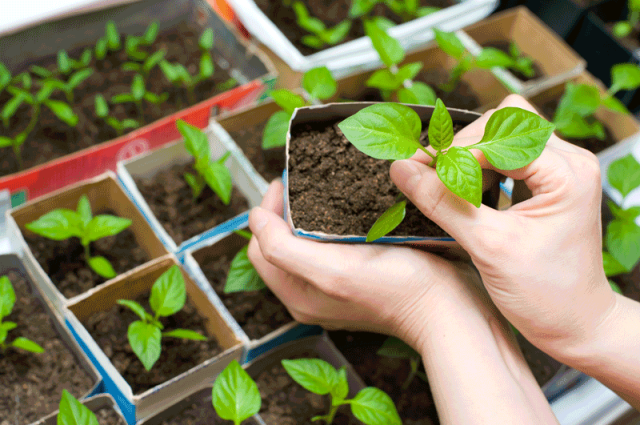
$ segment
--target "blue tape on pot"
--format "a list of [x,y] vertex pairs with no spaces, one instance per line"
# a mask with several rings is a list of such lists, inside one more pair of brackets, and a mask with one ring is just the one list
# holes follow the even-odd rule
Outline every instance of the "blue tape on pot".
[[184,256],[185,251],[193,248],[201,244],[205,241],[221,234],[238,230],[246,226],[249,216],[249,211],[241,214],[197,236],[182,243],[179,248],[176,255],[180,256],[180,255]]
[[243,364],[247,363],[259,356],[283,344],[300,339],[304,337],[318,335],[322,334],[323,330],[320,326],[299,324],[299,325],[271,340],[267,341],[263,344],[247,351],[244,359]]

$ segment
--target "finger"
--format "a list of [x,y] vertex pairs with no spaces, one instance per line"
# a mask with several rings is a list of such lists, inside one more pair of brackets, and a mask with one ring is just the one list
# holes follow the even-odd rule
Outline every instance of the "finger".
[[277,214],[282,214],[283,210],[283,190],[284,190],[282,182],[278,178],[270,184],[266,193],[264,196],[260,206],[265,209],[272,211]]

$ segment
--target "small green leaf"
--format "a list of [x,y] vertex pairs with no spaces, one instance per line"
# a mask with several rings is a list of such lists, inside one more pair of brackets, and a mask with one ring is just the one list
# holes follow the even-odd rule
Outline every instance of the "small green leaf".
[[0,279],[0,322],[11,313],[16,300],[16,296],[12,285],[9,278],[6,276],[2,276]]
[[205,341],[209,338],[199,333],[191,330],[185,329],[174,329],[176,330],[169,331],[162,334],[162,336],[175,338],[187,340],[201,341]]
[[82,222],[84,229],[89,224],[92,219],[92,212],[90,202],[87,196],[83,194],[80,198],[78,204],[77,208],[77,212]]
[[327,44],[331,45],[335,45],[341,42],[348,34],[351,28],[352,22],[349,20],[344,20],[332,28],[325,30],[324,33],[323,39]]
[[404,219],[406,212],[406,201],[400,201],[385,211],[376,221],[369,231],[366,238],[366,242],[372,242],[384,236],[385,236],[399,226]]
[[7,138],[9,137],[0,136],[0,148],[10,147],[13,146],[13,139]]
[[139,122],[133,119],[124,119],[121,124],[121,127],[124,129],[132,129],[137,128],[140,126]]
[[561,116],[553,120],[559,133],[563,136],[572,139],[582,139],[591,137],[595,137],[601,140],[606,138],[604,127],[601,123],[592,119],[588,119],[581,116],[579,114],[569,111]]
[[411,347],[403,341],[394,337],[390,337],[385,340],[381,347],[377,351],[376,355],[394,358],[401,358],[406,359],[421,358],[421,355]]
[[101,60],[103,60],[106,56],[108,44],[108,42],[106,38],[101,38],[96,42],[95,51],[95,55],[96,59]]
[[219,374],[212,389],[212,402],[217,414],[223,419],[233,421],[238,424],[256,414],[260,410],[261,404],[261,398],[257,385],[235,359]]
[[316,18],[310,16],[308,11],[305,5],[301,1],[296,1],[293,5],[293,9],[297,19],[297,24],[302,28],[307,31],[312,33],[317,34],[321,33],[326,30],[326,27],[322,21]]
[[618,207],[612,200],[607,203],[615,218],[627,221],[635,221],[640,214],[640,206],[631,207],[624,209]]
[[463,44],[453,32],[445,32],[438,29],[434,27],[435,38],[438,45],[446,54],[452,57],[460,60],[467,51]]
[[177,120],[176,123],[177,128],[185,140],[185,147],[190,154],[198,161],[209,163],[210,157],[210,149],[208,140],[206,134],[196,127],[181,120]]
[[435,105],[437,96],[434,90],[426,84],[421,82],[413,82],[411,86],[407,88],[402,88],[397,92],[398,99],[401,103],[425,105]]
[[146,46],[152,45],[155,41],[158,33],[159,27],[158,23],[154,21],[149,25],[144,34],[143,37],[144,44],[148,45]]
[[150,92],[146,92],[144,95],[144,99],[149,102],[153,104],[160,104],[165,102],[168,98],[168,93],[164,93],[159,96],[155,94]]
[[510,67],[516,63],[512,58],[502,51],[495,48],[484,48],[481,52],[475,59],[475,64],[480,68],[485,69],[489,69],[495,67]]
[[17,110],[22,104],[26,98],[23,94],[19,93],[10,99],[4,106],[0,115],[7,126],[8,119],[14,115]]
[[375,71],[371,76],[366,82],[366,86],[376,88],[382,90],[389,90],[394,91],[401,87],[403,82],[398,77],[386,68]]
[[90,65],[92,57],[92,53],[91,49],[85,49],[82,54],[79,62],[82,68],[83,67],[87,67]]
[[406,80],[413,80],[418,74],[422,70],[423,66],[424,66],[422,62],[413,62],[415,63],[410,63],[399,68],[397,75],[399,80],[403,82]]
[[623,293],[621,289],[615,282],[610,279],[608,281],[613,291],[622,295],[623,295]]
[[78,71],[71,76],[68,81],[68,85],[73,89],[74,89],[87,79],[92,75],[93,75],[94,71],[93,69],[85,69]]
[[608,109],[612,111],[617,112],[623,114],[629,114],[628,110],[624,104],[614,96],[607,96],[602,99],[602,105]]
[[382,62],[388,67],[399,64],[405,58],[405,52],[401,45],[397,40],[390,36],[382,29],[372,21],[364,21],[365,34],[369,37],[374,48],[378,53]]
[[357,419],[368,425],[402,425],[402,422],[391,398],[384,392],[378,388],[368,387],[360,391],[352,401],[351,404],[352,413]]
[[632,270],[640,258],[640,232],[640,228],[634,222],[619,220],[612,220],[607,227],[606,236],[606,246],[609,253],[627,270]]
[[387,18],[383,16],[375,16],[369,19],[377,26],[381,29],[386,32],[390,29],[396,26],[396,23]]
[[609,93],[614,94],[621,90],[634,90],[640,86],[640,68],[638,65],[630,63],[623,63],[612,66],[611,73],[612,84]]
[[224,291],[225,294],[237,292],[247,292],[260,290],[267,287],[248,258],[248,246],[245,246],[236,254],[231,263]]
[[155,314],[159,316],[166,317],[174,314],[181,310],[185,303],[186,299],[186,289],[184,279],[181,271],[179,267],[174,265],[161,275],[152,286],[150,301],[150,305]]
[[172,64],[165,60],[162,60],[159,64],[161,70],[169,82],[174,83],[179,79],[179,75],[177,71]]
[[252,237],[252,233],[248,231],[241,229],[237,230],[235,230],[234,233],[244,238],[249,241]]
[[335,384],[330,393],[333,399],[331,403],[338,404],[335,403],[344,400],[348,395],[349,389],[346,369],[345,365],[338,370],[338,375],[337,380]]
[[120,49],[121,45],[121,39],[115,23],[113,20],[107,22],[105,29],[105,38],[107,42],[109,49],[113,51]]
[[87,261],[90,268],[100,276],[106,279],[111,279],[118,275],[113,268],[110,262],[104,257],[100,256],[90,257]]
[[591,116],[599,107],[601,103],[601,97],[598,88],[587,84],[576,84],[569,82],[565,88],[565,92],[562,97],[558,106],[554,120],[567,113],[567,111],[575,113],[583,117]]
[[615,37],[619,38],[623,38],[627,36],[633,31],[633,27],[630,23],[626,21],[621,21],[623,22],[618,22],[613,26],[612,31]]
[[306,104],[305,100],[300,96],[288,90],[284,89],[278,89],[276,90],[272,90],[269,94],[272,99],[286,112],[292,114],[296,108],[304,107]]
[[83,228],[82,221],[79,215],[74,211],[66,209],[57,209],[42,216],[36,221],[26,224],[25,227],[32,232],[49,239],[59,241],[67,239],[71,237],[82,237],[83,233]]
[[320,359],[299,359],[295,360],[282,360],[282,365],[294,381],[310,392],[321,395],[329,394],[339,380],[338,371],[331,365],[325,361]]
[[209,28],[207,28],[202,34],[199,40],[199,47],[203,50],[208,51],[212,49],[214,44],[214,36],[213,29]]
[[35,353],[39,354],[45,351],[43,347],[36,343],[26,338],[22,337],[18,337],[10,344],[15,348],[21,349],[26,351]]
[[412,109],[403,105],[388,103],[373,105],[363,109],[337,125],[351,143],[359,150],[367,155],[377,159],[385,159],[394,160],[410,158],[422,146],[419,142],[422,123],[417,113]]
[[185,180],[190,187],[192,191],[193,199],[197,199],[199,197],[206,186],[206,183],[203,178],[194,175],[190,173],[185,173],[184,176]]
[[436,171],[438,176],[443,183],[451,192],[473,204],[473,205],[480,208],[482,197],[482,170],[476,158],[467,150],[461,147],[453,146],[447,152],[439,153],[437,157]]
[[163,60],[166,53],[166,51],[164,50],[159,50],[147,58],[142,67],[143,72],[147,74],[159,63]]
[[271,116],[268,121],[263,132],[262,147],[264,150],[278,147],[282,147],[286,145],[286,139],[292,114],[284,111],[278,111]]
[[454,136],[452,119],[444,103],[439,99],[437,98],[435,108],[429,123],[428,133],[430,145],[437,151],[440,151],[447,148],[452,144]]
[[140,360],[147,371],[151,370],[153,366],[159,358],[161,353],[161,333],[160,329],[152,324],[148,324],[141,321],[135,321],[129,325],[128,332],[128,339],[133,351]]
[[325,42],[321,40],[318,36],[312,35],[305,35],[301,40],[302,43],[307,46],[313,48],[318,49],[322,48],[325,44]]
[[213,75],[214,71],[214,67],[213,62],[209,54],[202,54],[200,62],[200,76],[202,80],[209,78]]
[[607,169],[607,178],[612,187],[620,192],[623,197],[625,197],[632,191],[640,185],[640,164],[631,153],[612,162]]
[[141,320],[146,321],[148,313],[145,310],[140,304],[132,300],[120,299],[121,300],[117,300],[117,304],[121,305],[128,308],[134,312],[135,314],[139,316]]
[[[7,321],[0,323],[0,346],[2,346],[6,340],[7,336],[8,336],[8,332],[16,328],[17,326],[18,325],[14,322]],[[2,308],[1,305],[0,308]]]
[[207,184],[222,201],[225,205],[229,205],[232,191],[232,177],[230,172],[224,165],[217,163],[211,163],[204,171],[203,176]]
[[104,118],[108,116],[109,112],[109,108],[107,103],[103,96],[101,94],[97,94],[95,98],[95,111],[97,116],[101,118]]
[[331,98],[336,93],[337,87],[337,83],[329,70],[326,66],[311,69],[304,74],[302,84],[305,90],[312,98],[316,99],[325,100]]
[[500,170],[512,170],[524,167],[540,156],[547,142],[555,129],[555,126],[534,113],[523,109],[512,107],[498,109],[490,118],[486,125],[484,134],[480,142],[468,148],[481,150],[489,162]]
[[[0,91],[2,90],[10,83],[11,79],[11,74],[4,64],[0,62]],[[44,70],[48,73],[49,71]]]
[[71,71],[71,64],[70,59],[66,51],[64,50],[60,50],[57,55],[57,64],[59,69],[61,73],[66,75],[67,74]]
[[67,103],[60,101],[48,99],[43,102],[60,120],[64,122],[68,125],[72,127],[76,126],[79,120],[78,116],[74,113],[72,108]]
[[134,99],[138,101],[142,100],[146,92],[144,80],[142,76],[138,74],[136,74],[133,79],[131,89],[131,93]]
[[[47,78],[52,76],[52,73],[48,70],[47,69],[40,66],[35,65],[30,68],[31,72],[42,78]],[[2,84],[4,80],[3,80],[2,76],[3,76],[1,67],[4,65],[0,64],[0,89],[5,88],[3,87],[7,84]],[[9,74],[9,78],[10,80],[10,76]]]
[[76,399],[64,388],[63,391],[59,406],[59,412],[57,416],[57,425],[99,425],[96,417],[90,410]]
[[121,94],[119,94],[114,96],[111,98],[111,102],[117,104],[124,103],[135,102],[134,98],[131,94],[125,93]]
[[358,18],[362,16],[367,15],[372,10],[375,5],[383,1],[384,0],[352,0],[349,12],[349,18]]
[[603,257],[603,265],[606,277],[611,277],[619,275],[619,274],[628,273],[630,270],[627,269],[621,264],[608,252],[605,251],[602,253]]
[[131,226],[132,221],[129,219],[108,215],[97,215],[89,223],[86,228],[84,239],[89,242],[94,242],[104,237],[116,235]]

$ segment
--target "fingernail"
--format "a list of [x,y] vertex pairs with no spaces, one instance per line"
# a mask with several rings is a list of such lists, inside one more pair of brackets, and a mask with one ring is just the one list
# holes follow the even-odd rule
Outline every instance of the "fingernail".
[[257,233],[268,223],[269,219],[267,212],[263,208],[257,207],[252,210],[250,217],[250,226],[253,233]]
[[421,172],[415,161],[409,159],[394,162],[392,165],[392,177],[397,186],[402,190],[409,190],[413,188],[421,178]]

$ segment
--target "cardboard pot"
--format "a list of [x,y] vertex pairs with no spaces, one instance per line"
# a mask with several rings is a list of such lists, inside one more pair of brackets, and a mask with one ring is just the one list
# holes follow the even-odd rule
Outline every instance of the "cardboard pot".
[[[95,413],[103,409],[107,409],[113,411],[124,424],[126,421],[114,400],[109,394],[102,394],[94,396],[82,401],[82,404],[94,413]],[[32,424],[33,425],[57,425],[57,416],[59,412],[58,411]]]
[[206,383],[210,383],[232,359],[241,360],[243,346],[205,295],[185,271],[181,268],[187,291],[187,298],[195,307],[198,313],[206,319],[205,326],[208,337],[216,339],[222,349],[221,353],[181,374],[139,394],[134,394],[132,389],[80,321],[87,319],[97,312],[110,310],[118,299],[133,299],[140,295],[149,294],[152,286],[156,279],[171,267],[179,264],[175,257],[168,255],[147,264],[142,268],[134,270],[84,294],[70,303],[68,311],[65,315],[67,325],[88,357],[93,361],[103,378],[106,391],[114,397],[129,424],[135,424],[138,420],[156,413],[189,395]]
[[129,199],[116,180],[114,173],[108,172],[96,178],[70,186],[65,189],[58,191],[9,211],[6,215],[8,234],[13,246],[23,259],[26,267],[33,277],[36,285],[43,294],[53,305],[57,312],[62,312],[69,301],[57,288],[31,251],[25,239],[25,235],[34,235],[25,228],[26,224],[57,208],[67,208],[75,211],[79,200],[82,195],[88,195],[94,214],[103,210],[113,210],[117,216],[128,218],[132,220],[131,230],[135,236],[136,243],[145,251],[149,259],[158,258],[168,253],[143,216]]

